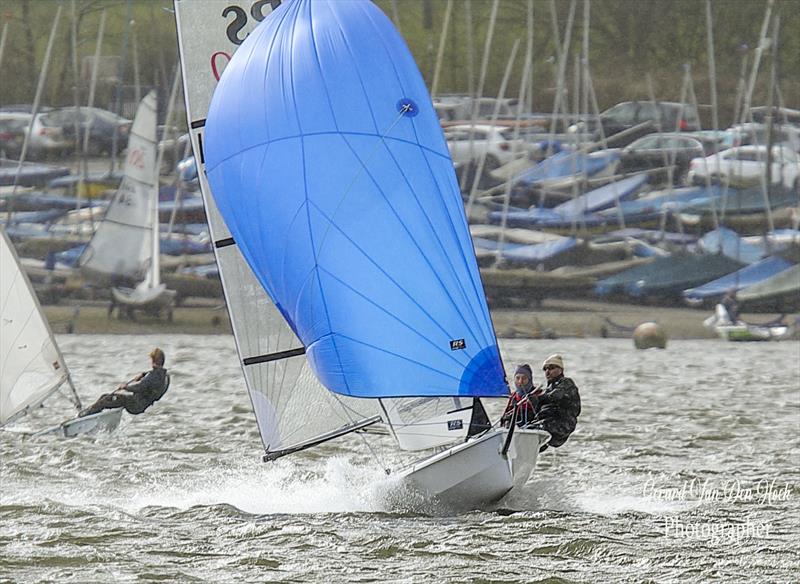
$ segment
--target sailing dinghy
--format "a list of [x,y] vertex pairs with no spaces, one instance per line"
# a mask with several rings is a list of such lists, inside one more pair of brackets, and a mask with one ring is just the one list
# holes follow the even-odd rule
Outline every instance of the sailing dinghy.
[[791,338],[794,333],[794,326],[783,322],[783,317],[774,322],[762,324],[747,323],[741,320],[732,321],[724,304],[717,304],[713,315],[704,320],[703,324],[707,328],[717,333],[722,340],[743,342],[754,341],[776,341]]
[[[424,452],[417,462],[394,471],[404,484],[450,506],[471,508],[495,501],[528,479],[548,433],[536,430],[509,430],[480,423],[485,416],[480,397],[507,397],[508,389],[449,153],[421,75],[401,37],[380,10],[370,2],[283,2],[274,12],[264,3],[251,13],[249,2],[175,2],[187,110],[195,156],[201,166],[200,183],[240,358],[268,461],[377,424],[385,425],[400,450]],[[247,26],[232,33],[226,21],[215,16],[235,10]]]
[[[77,409],[81,409],[81,403],[71,379],[68,369],[28,278],[22,269],[15,251],[4,230],[0,228],[0,305],[0,428],[19,420],[58,391],[66,384],[70,390],[66,395]],[[71,419],[37,434],[51,433],[64,437],[71,437],[100,430],[112,431],[118,426],[122,413],[121,408],[101,412],[91,416]]]
[[105,216],[79,260],[79,266],[88,277],[99,283],[140,282],[134,287],[116,285],[112,287],[112,310],[115,306],[131,315],[136,309],[157,315],[163,310],[171,317],[176,293],[160,281],[160,257],[158,207],[158,186],[156,126],[156,93],[152,90],[140,103],[130,132],[123,179],[119,188],[109,203]]

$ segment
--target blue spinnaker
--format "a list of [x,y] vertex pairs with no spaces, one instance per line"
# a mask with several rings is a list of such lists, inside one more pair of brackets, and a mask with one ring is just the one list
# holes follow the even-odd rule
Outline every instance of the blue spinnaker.
[[371,1],[294,1],[283,3],[252,32],[228,64],[213,97],[206,124],[205,153],[208,176],[217,205],[245,259],[305,347],[313,372],[329,390],[357,397],[456,396],[502,396],[508,391],[452,164],[430,97],[410,52],[392,24]]

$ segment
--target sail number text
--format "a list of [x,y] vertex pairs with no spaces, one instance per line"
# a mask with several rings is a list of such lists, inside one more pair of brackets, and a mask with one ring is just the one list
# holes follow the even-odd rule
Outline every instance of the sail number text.
[[[241,34],[248,23],[248,19],[252,17],[257,23],[263,21],[266,16],[263,11],[269,5],[273,11],[281,4],[281,0],[257,0],[250,7],[249,15],[240,5],[230,5],[223,9],[221,16],[227,21],[226,34],[229,41],[235,45],[241,45],[249,33]],[[211,55],[210,64],[214,77],[218,82],[225,67],[231,58],[231,54],[224,51],[216,51]]]
[[[248,15],[242,7],[234,5],[225,7],[222,12],[222,16],[227,20],[232,14],[234,19],[229,21],[226,30],[226,34],[230,42],[238,46],[244,41],[247,35],[240,36],[240,34],[247,24],[248,20]],[[271,6],[271,10],[275,10],[281,4],[281,0],[258,0],[252,4],[249,15],[259,23],[265,18],[264,9],[267,5]]]

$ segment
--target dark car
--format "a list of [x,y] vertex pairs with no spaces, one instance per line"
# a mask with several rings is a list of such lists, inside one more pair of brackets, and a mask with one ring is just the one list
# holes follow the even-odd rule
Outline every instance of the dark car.
[[672,102],[629,101],[620,103],[603,112],[595,119],[577,123],[569,129],[576,133],[591,132],[592,140],[599,141],[603,135],[613,147],[622,147],[647,134],[657,132],[697,131],[701,127],[695,106]]
[[[55,110],[47,113],[48,120],[62,127],[64,138],[71,143],[75,143],[75,123],[77,116],[80,136],[83,141],[83,132],[88,130],[89,134],[88,149],[89,154],[96,155],[112,153],[116,133],[116,149],[119,153],[127,147],[128,136],[132,121],[108,111],[98,108],[83,107],[79,109],[72,107]],[[81,116],[76,115],[79,110]]]
[[645,171],[653,171],[651,181],[668,178],[668,167],[673,167],[673,183],[683,183],[688,173],[690,161],[695,158],[704,157],[725,149],[723,145],[712,137],[678,133],[657,133],[644,136],[636,140],[623,149],[620,154],[620,162],[617,171],[623,174]]

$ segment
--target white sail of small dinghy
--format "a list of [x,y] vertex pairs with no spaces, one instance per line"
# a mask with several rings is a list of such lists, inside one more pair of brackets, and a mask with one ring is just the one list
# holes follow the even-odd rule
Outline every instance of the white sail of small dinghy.
[[[22,269],[16,253],[4,229],[0,228],[0,320],[0,428],[20,419],[67,384],[70,390],[66,395],[77,409],[81,409],[81,403],[71,379],[68,369],[28,278]],[[107,411],[104,416],[84,420],[82,431],[91,431],[101,418],[106,425],[111,415],[119,422],[120,412]],[[66,429],[59,424],[58,430]]]
[[[424,84],[405,44],[380,10],[367,1],[334,2],[298,0],[282,4],[246,41],[230,61],[210,104],[207,123],[192,116],[193,127],[205,126],[203,160],[217,210],[248,267],[300,343],[314,377],[334,395],[375,400],[402,447],[423,449],[467,434],[464,414],[478,397],[509,394],[449,154]],[[463,507],[494,501],[528,477],[547,432],[510,430],[492,429],[402,470],[399,475],[428,495]]]
[[198,176],[217,262],[243,373],[267,458],[274,458],[368,426],[380,420],[374,401],[337,396],[327,391],[315,378],[309,367],[303,346],[254,276],[219,213],[206,177],[203,147],[204,125],[212,95],[226,64],[247,35],[273,9],[270,3],[247,0],[175,0],[175,10],[187,116],[193,150],[199,171]]
[[722,340],[743,342],[754,341],[776,341],[790,338],[794,333],[794,326],[783,322],[760,324],[747,323],[740,320],[733,322],[725,306],[721,303],[716,305],[714,314],[703,321],[705,327],[717,333]]
[[118,190],[110,201],[105,216],[80,258],[79,265],[84,273],[95,281],[115,284],[121,281],[141,281],[135,288],[116,286],[111,289],[114,301],[119,304],[143,307],[169,306],[175,298],[175,292],[167,289],[165,284],[160,281],[158,199],[157,147],[156,130],[157,115],[156,91],[151,91],[139,104],[130,133],[123,179]]

